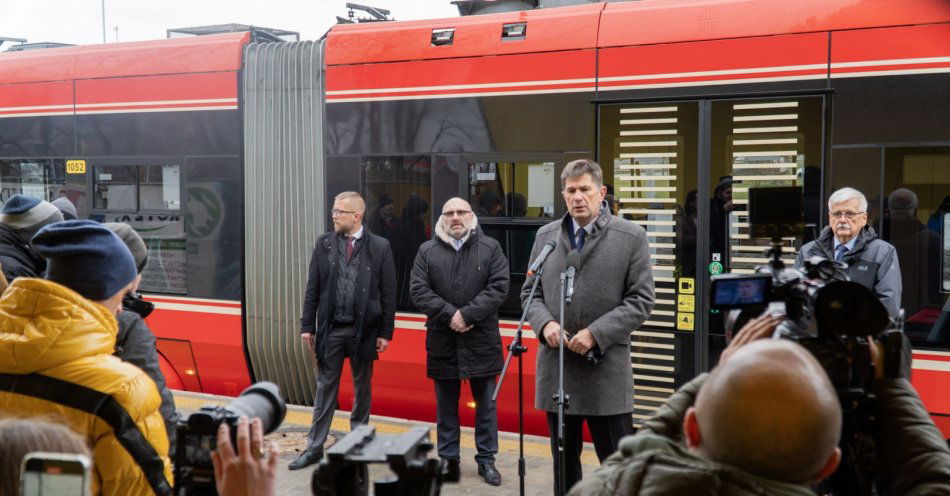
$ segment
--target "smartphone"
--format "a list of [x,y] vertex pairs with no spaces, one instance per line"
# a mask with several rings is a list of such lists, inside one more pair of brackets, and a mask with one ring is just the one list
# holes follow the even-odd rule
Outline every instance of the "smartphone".
[[21,496],[89,496],[89,490],[92,462],[86,455],[42,452],[32,452],[25,456],[21,466],[20,491]]

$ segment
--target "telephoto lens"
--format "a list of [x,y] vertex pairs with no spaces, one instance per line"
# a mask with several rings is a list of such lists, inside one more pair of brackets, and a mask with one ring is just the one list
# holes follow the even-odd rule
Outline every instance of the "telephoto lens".
[[222,423],[229,424],[232,446],[236,446],[237,424],[239,418],[245,416],[249,419],[260,418],[265,435],[275,431],[282,423],[286,415],[287,407],[276,384],[269,382],[259,382],[245,389],[240,396],[225,406],[206,406],[189,416],[187,420],[179,423],[178,430],[178,442],[174,459],[175,495],[215,495],[214,475],[210,452],[215,448],[218,428]]

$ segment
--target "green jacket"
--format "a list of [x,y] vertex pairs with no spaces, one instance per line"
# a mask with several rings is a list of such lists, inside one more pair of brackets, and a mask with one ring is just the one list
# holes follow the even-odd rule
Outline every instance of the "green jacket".
[[699,457],[689,452],[682,441],[681,426],[686,410],[694,403],[695,396],[708,374],[703,374],[685,385],[670,398],[644,426],[638,434],[624,438],[621,442],[618,451],[605,460],[601,468],[575,485],[570,492],[570,496],[607,495],[626,495],[651,496],[655,495],[724,496],[763,496],[768,495],[791,496],[814,496],[809,487],[768,480]]
[[[679,389],[644,425],[639,434],[622,439],[618,452],[604,461],[602,467],[573,487],[569,494],[573,496],[618,495],[719,495],[723,496],[768,495],[811,495],[815,493],[808,487],[764,479],[733,468],[700,458],[686,450],[682,435],[682,421],[707,375],[702,374]],[[950,495],[950,449],[932,422],[913,388],[906,379],[881,379],[873,386],[881,407],[876,435],[878,446],[877,488],[880,495]]]

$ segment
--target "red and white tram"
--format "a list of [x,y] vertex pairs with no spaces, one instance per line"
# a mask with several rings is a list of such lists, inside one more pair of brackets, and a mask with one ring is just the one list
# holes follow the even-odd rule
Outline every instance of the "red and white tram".
[[[825,224],[825,201],[832,190],[848,185],[868,196],[870,224],[899,251],[907,332],[914,344],[913,382],[945,437],[950,431],[950,330],[946,326],[950,269],[950,5],[944,0],[736,0],[716,1],[642,0],[434,20],[335,26],[320,42],[257,43],[246,33],[0,54],[0,202],[16,193],[71,198],[82,217],[130,222],[148,241],[150,257],[143,289],[158,308],[148,320],[157,337],[164,372],[173,388],[234,395],[253,380],[275,380],[295,403],[313,401],[312,365],[296,337],[306,266],[313,240],[328,226],[329,205],[338,190],[360,190],[367,199],[369,228],[391,238],[400,275],[396,339],[375,368],[374,413],[432,421],[435,409],[431,383],[425,379],[424,319],[408,302],[408,262],[430,233],[442,202],[453,196],[469,197],[486,232],[500,241],[511,263],[512,291],[502,313],[517,319],[519,290],[536,227],[564,214],[557,178],[561,167],[574,158],[593,157],[602,165],[619,214],[643,225],[649,233],[658,298],[654,314],[633,336],[631,358],[637,420],[650,415],[678,385],[713,365],[724,343],[721,315],[708,308],[709,273],[748,272],[764,261],[762,241],[750,238],[744,211],[749,186],[800,185],[806,188],[808,235],[785,241],[787,259]],[[516,388],[505,388],[498,409],[502,429],[517,428]],[[529,407],[528,431],[546,435],[544,417]],[[527,398],[533,398],[534,347],[529,340]],[[887,202],[894,192],[912,191],[913,204]],[[501,333],[509,343],[516,324],[504,321]],[[353,394],[344,380],[340,401],[346,406]]]

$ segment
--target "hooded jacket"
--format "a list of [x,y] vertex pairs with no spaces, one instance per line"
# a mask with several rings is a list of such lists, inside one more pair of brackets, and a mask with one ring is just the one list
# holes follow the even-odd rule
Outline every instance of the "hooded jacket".
[[94,494],[113,495],[170,495],[171,468],[165,425],[159,412],[160,398],[155,383],[140,369],[113,356],[117,329],[116,319],[105,307],[84,298],[67,287],[46,280],[22,278],[13,282],[0,300],[0,414],[26,417],[40,414],[62,422],[84,437],[93,451],[95,462],[92,484]]
[[0,224],[0,264],[2,264],[2,272],[9,282],[18,277],[42,277],[46,269],[46,260],[33,251],[29,244],[24,242],[20,234],[6,224]]
[[[498,309],[507,296],[509,287],[509,266],[498,242],[478,229],[475,215],[470,233],[459,251],[455,250],[452,237],[445,231],[441,220],[436,223],[435,236],[421,245],[415,258],[410,281],[410,292],[413,304],[427,316],[426,326],[427,376],[436,379],[465,379],[494,376],[500,373],[503,363],[501,339],[498,326]],[[460,312],[466,324],[474,326],[470,331],[459,333],[451,329],[450,322],[456,311]]]
[[[838,269],[835,275],[835,280],[849,280],[860,284],[872,290],[884,305],[891,317],[896,317],[901,307],[901,293],[902,289],[901,274],[896,249],[890,244],[878,238],[873,228],[865,226],[859,234],[853,250],[846,252],[841,261],[849,266],[844,270]],[[796,258],[795,267],[801,268],[805,260],[818,256],[834,261],[834,236],[831,226],[826,226],[821,232],[816,240],[803,245]]]

